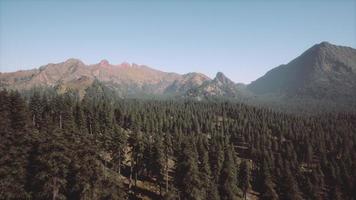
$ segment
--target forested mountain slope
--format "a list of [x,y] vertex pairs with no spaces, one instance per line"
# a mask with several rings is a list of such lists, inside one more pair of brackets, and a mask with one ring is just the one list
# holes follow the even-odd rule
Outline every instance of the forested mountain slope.
[[352,199],[356,188],[356,113],[333,113],[316,116],[298,116],[280,113],[236,103],[220,102],[175,101],[171,100],[164,101],[124,99],[117,98],[111,89],[101,84],[89,88],[82,100],[77,92],[70,91],[60,94],[44,90],[34,90],[25,98],[16,92],[0,91],[0,199],[178,199],[241,199],[245,197],[263,199]]

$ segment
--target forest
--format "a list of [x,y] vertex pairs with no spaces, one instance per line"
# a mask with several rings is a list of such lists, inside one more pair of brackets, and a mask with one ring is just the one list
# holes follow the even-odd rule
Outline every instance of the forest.
[[88,88],[84,96],[80,96],[76,91],[70,90],[60,94],[50,89],[37,88],[24,92],[1,90],[0,95],[0,199],[81,199],[85,200],[98,199],[167,199],[198,200],[224,200],[247,199],[278,200],[327,199],[334,200],[354,199],[356,188],[356,113],[334,112],[302,116],[236,102],[217,101],[126,99],[118,98],[113,91],[98,83]]

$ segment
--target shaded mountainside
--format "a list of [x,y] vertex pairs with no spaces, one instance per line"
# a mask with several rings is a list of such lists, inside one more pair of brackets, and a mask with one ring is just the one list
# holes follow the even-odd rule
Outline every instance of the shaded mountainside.
[[270,94],[275,94],[296,97],[310,97],[318,99],[355,98],[356,94],[356,50],[349,47],[337,46],[323,41],[322,43],[315,45],[298,57],[286,65],[282,65],[271,70],[263,76],[250,84],[247,89],[259,95]]

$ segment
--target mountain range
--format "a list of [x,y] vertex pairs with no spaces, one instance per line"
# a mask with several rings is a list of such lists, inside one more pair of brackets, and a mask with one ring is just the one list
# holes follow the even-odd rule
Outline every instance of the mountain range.
[[8,73],[0,73],[0,87],[9,89],[26,90],[36,86],[54,87],[60,91],[64,91],[68,88],[76,89],[82,94],[96,80],[114,89],[122,96],[158,95],[202,98],[207,97],[226,97],[230,98],[260,96],[280,96],[293,98],[302,97],[317,99],[347,99],[351,101],[356,100],[356,49],[349,47],[333,45],[327,42],[323,42],[313,46],[292,61],[274,68],[258,79],[247,85],[234,83],[221,72],[216,73],[216,77],[212,79],[201,73],[194,72],[186,74],[169,73],[157,70],[144,65],[124,63],[115,65],[103,60],[96,64],[88,65],[77,59],[68,59],[67,61],[55,64],[51,63],[32,70],[24,70]]

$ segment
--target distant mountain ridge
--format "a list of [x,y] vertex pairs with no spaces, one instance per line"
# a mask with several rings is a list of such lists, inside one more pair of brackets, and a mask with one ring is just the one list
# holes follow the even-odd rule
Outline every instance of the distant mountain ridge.
[[64,90],[68,88],[72,88],[83,91],[92,84],[94,80],[98,80],[118,90],[123,96],[131,94],[140,94],[140,93],[161,95],[162,94],[184,93],[191,88],[199,86],[211,78],[199,73],[190,73],[182,75],[175,73],[162,72],[143,65],[124,63],[117,65],[110,64],[107,60],[103,60],[96,64],[90,65],[86,65],[81,61],[77,59],[68,59],[67,61],[55,64],[48,64],[36,69],[0,74],[0,87],[11,89],[25,90],[37,86],[47,86],[60,88]]
[[61,91],[71,88],[78,90],[83,94],[88,87],[96,80],[114,89],[122,96],[160,95],[179,97],[191,97],[200,99],[208,97],[225,97],[232,98],[241,97],[246,98],[257,97],[261,99],[265,96],[297,98],[330,99],[340,99],[344,98],[353,101],[356,97],[356,49],[348,47],[334,45],[327,42],[323,42],[315,45],[287,64],[281,65],[269,71],[263,76],[248,85],[234,83],[221,72],[216,73],[216,77],[212,79],[203,74],[195,72],[184,74],[170,73],[157,70],[144,65],[124,63],[116,65],[110,64],[107,60],[103,60],[96,64],[88,65],[77,59],[68,59],[67,61],[55,64],[48,64],[36,69],[6,73],[0,73],[0,88],[26,90],[36,86],[47,86],[54,87]]

